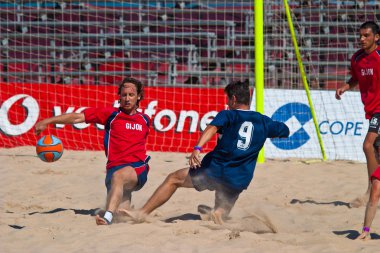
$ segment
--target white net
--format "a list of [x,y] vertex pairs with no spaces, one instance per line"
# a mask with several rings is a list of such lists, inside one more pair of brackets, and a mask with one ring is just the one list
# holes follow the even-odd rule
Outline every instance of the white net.
[[235,39],[235,35],[252,35],[253,7],[249,1],[201,1],[201,3],[190,3],[170,1],[158,2],[129,2],[125,1],[93,2],[82,1],[78,2],[54,2],[37,1],[25,3],[3,3],[1,10],[1,32],[3,81],[14,82],[38,82],[74,84],[114,84],[124,76],[135,76],[150,85],[177,85],[186,84],[217,85],[224,84],[233,78],[251,78],[249,69],[252,62],[250,42],[245,39]]
[[[188,151],[193,145],[200,132],[216,111],[224,108],[225,100],[222,88],[229,82],[236,79],[253,81],[252,35],[253,31],[253,5],[251,1],[199,1],[193,2],[171,1],[76,1],[4,1],[0,2],[1,26],[1,62],[2,102],[7,101],[15,94],[25,94],[33,98],[39,106],[38,111],[28,119],[21,103],[26,97],[17,97],[9,102],[12,107],[3,114],[6,121],[0,126],[5,134],[5,146],[13,146],[21,140],[31,145],[35,140],[31,127],[37,119],[74,111],[78,112],[89,106],[113,106],[116,99],[116,87],[124,77],[131,76],[140,80],[146,85],[146,99],[142,101],[141,109],[152,116],[153,133],[148,145],[153,150]],[[66,148],[81,149],[102,149],[101,133],[91,126],[81,125],[79,126],[56,126],[49,131],[62,138]]]
[[[346,92],[341,101],[335,100],[335,90],[346,82],[350,77],[350,57],[360,48],[359,41],[359,26],[366,21],[373,21],[378,22],[380,18],[379,10],[380,6],[379,1],[288,1],[300,52],[317,119],[317,122],[328,159],[344,159],[365,161],[362,149],[362,144],[368,128],[368,122],[364,117],[364,112],[357,87],[354,92]],[[289,150],[283,157],[318,157],[322,157],[309,105],[304,88],[286,15],[283,1],[265,1],[265,27],[264,31],[265,39],[265,58],[266,66],[265,81],[266,91],[265,96],[266,112],[287,123],[291,130],[292,135],[288,140],[278,141],[277,145]],[[278,89],[286,89],[280,93]]]
[[[288,1],[290,6],[295,30],[310,88],[334,90],[349,78],[349,69],[350,57],[359,48],[358,37],[358,31],[361,24],[366,21],[377,21],[380,16],[377,11],[380,7],[379,1]],[[268,72],[266,86],[277,88],[303,89],[300,75],[285,13],[283,1],[268,1],[265,5],[265,13],[266,59]]]
[[[2,146],[34,145],[33,125],[38,119],[72,111],[80,111],[89,106],[113,106],[116,99],[116,87],[124,77],[131,76],[141,80],[146,86],[146,98],[142,101],[141,109],[152,117],[153,130],[148,145],[151,150],[189,151],[207,123],[226,104],[222,88],[233,79],[248,80],[254,85],[254,1],[221,1],[205,0],[196,1],[0,1],[0,74],[2,111],[0,111]],[[349,78],[349,58],[357,48],[357,29],[363,21],[379,19],[379,2],[372,1],[289,1],[298,41],[319,122],[329,159],[362,159],[360,147],[366,122],[360,119],[363,115],[358,95],[347,96],[345,103],[335,108],[337,102],[327,90],[333,90]],[[264,1],[265,90],[265,114],[288,123],[294,136],[283,143],[274,143],[276,147],[285,150],[285,156],[306,157],[320,157],[319,145],[308,107],[306,95],[302,93],[303,87],[285,13],[283,1]],[[80,125],[72,127],[57,126],[49,131],[62,138],[66,148],[81,149],[102,149],[102,133],[99,127]],[[352,143],[353,136],[359,148],[346,147],[345,143]],[[336,150],[344,150],[345,155],[336,154]],[[268,156],[278,153],[269,151]]]

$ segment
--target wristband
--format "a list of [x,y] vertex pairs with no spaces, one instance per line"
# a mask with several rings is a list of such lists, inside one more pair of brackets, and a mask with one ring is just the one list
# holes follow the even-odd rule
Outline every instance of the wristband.
[[194,150],[202,151],[202,147],[198,146],[194,146]]
[[363,228],[363,232],[369,232],[370,230],[370,228],[365,226]]

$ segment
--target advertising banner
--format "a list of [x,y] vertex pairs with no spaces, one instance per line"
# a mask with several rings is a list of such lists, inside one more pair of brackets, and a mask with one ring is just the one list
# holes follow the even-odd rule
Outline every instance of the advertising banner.
[[[288,139],[272,139],[267,141],[265,145],[265,158],[322,158],[321,150],[315,126],[318,125],[328,160],[351,160],[365,162],[362,144],[368,128],[368,121],[364,117],[363,106],[358,92],[346,92],[340,101],[335,99],[335,91],[310,91],[317,118],[316,123],[313,119],[308,101],[304,90],[288,90],[266,89],[265,94],[265,114],[275,120],[284,122],[289,126],[291,134]],[[39,137],[35,136],[33,127],[38,120],[65,113],[76,112],[81,112],[88,107],[97,107],[118,106],[117,86],[44,84],[20,84],[0,83],[0,147],[8,148],[29,145],[34,146]],[[139,110],[151,117],[151,130],[146,149],[153,151],[191,152],[192,148],[207,125],[215,116],[218,111],[225,109],[226,101],[222,87],[218,88],[203,88],[145,87],[144,98],[141,102]],[[103,150],[103,126],[82,123],[73,125],[54,125],[45,130],[44,134],[52,134],[61,139],[66,149],[79,150]],[[216,145],[216,137],[203,148],[205,152],[209,151]]]
[[365,162],[365,157],[362,148],[363,142],[368,129],[368,120],[365,119],[364,111],[359,92],[348,91],[343,95],[341,100],[335,100],[335,91],[311,90],[311,96],[316,116],[316,123],[313,119],[305,90],[289,90],[267,89],[265,92],[264,104],[265,102],[265,114],[275,120],[285,122],[290,129],[290,137],[286,139],[274,139],[266,142],[265,149],[265,157],[272,158],[322,158],[321,148],[319,143],[315,125],[318,125],[326,154],[328,160],[352,160],[361,162]]
[[[49,84],[20,84],[0,83],[0,147],[12,147],[28,145],[35,146],[39,136],[35,136],[33,127],[37,121],[45,118],[72,112],[81,112],[89,107],[107,107],[111,106],[118,107],[117,86],[75,85]],[[139,110],[151,117],[151,129],[147,145],[148,150],[157,151],[190,152],[198,139],[200,134],[219,111],[225,108],[226,103],[223,88],[207,88],[145,87],[144,98],[141,102]],[[72,126],[59,124],[51,126],[42,134],[53,134],[62,140],[65,149],[80,150],[103,150],[103,126],[80,123]],[[216,145],[216,137],[206,145],[204,150],[209,151]]]

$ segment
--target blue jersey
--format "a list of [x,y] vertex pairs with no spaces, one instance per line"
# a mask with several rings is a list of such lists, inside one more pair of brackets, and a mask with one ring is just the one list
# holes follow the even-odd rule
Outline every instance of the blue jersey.
[[289,137],[289,129],[284,123],[275,121],[270,118],[255,111],[239,110],[224,110],[219,112],[210,124],[219,128],[218,133],[220,134],[218,142],[214,150],[207,154],[202,161],[202,167],[209,167],[208,176],[231,188],[238,190],[242,190],[246,189],[252,180],[258,155],[264,144],[267,138],[284,137]]

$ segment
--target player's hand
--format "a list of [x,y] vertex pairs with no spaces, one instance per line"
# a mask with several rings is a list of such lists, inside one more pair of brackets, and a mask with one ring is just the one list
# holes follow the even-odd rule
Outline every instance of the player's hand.
[[193,151],[189,159],[189,162],[190,168],[199,168],[201,164],[200,153],[200,151],[198,150],[193,150]]
[[344,84],[344,85],[338,88],[337,88],[336,92],[335,97],[337,100],[341,100],[341,97],[343,93],[350,89],[350,85],[348,84]]
[[47,125],[45,124],[41,121],[39,122],[37,122],[35,126],[35,134],[38,135],[47,128]]
[[371,238],[370,234],[368,233],[370,232],[363,232],[354,240],[370,240]]
[[342,94],[346,91],[342,88],[338,88],[336,91],[335,97],[337,100],[341,100],[341,98]]

